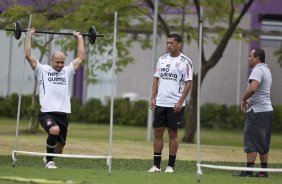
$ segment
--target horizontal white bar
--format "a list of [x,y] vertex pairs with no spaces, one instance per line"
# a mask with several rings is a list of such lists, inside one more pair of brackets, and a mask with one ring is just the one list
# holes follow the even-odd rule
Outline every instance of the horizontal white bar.
[[110,159],[113,157],[111,156],[104,156],[88,155],[84,155],[68,154],[61,154],[45,153],[34,152],[24,151],[20,151],[14,150],[12,153],[13,160],[16,160],[16,158],[14,158],[15,153],[31,155],[36,156],[52,156],[57,157],[74,158],[88,158],[105,159]]
[[257,168],[243,167],[227,166],[210,165],[208,164],[197,164],[197,166],[202,167],[217,169],[227,170],[231,170],[246,171],[253,171],[270,172],[282,172],[282,168]]

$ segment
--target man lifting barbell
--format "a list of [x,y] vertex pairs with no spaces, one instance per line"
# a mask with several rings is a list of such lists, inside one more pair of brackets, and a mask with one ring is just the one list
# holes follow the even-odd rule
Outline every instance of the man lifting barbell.
[[[65,61],[65,55],[60,51],[55,51],[52,56],[50,66],[41,64],[31,53],[31,46],[32,34],[36,32],[34,28],[31,28],[30,31],[27,31],[27,46],[25,52],[25,56],[32,68],[35,72],[38,82],[39,86],[39,96],[41,109],[38,115],[38,118],[42,127],[48,134],[46,142],[46,146],[47,152],[52,154],[56,153],[61,154],[65,145],[67,136],[68,124],[69,124],[67,116],[68,113],[71,113],[70,94],[69,84],[70,82],[70,76],[74,74],[81,64],[84,59],[84,43],[83,38],[80,32],[73,31],[73,35],[77,41],[77,47],[76,58],[70,62],[70,64],[64,67]],[[47,156],[43,158],[46,168],[57,168],[54,163],[52,156]]]

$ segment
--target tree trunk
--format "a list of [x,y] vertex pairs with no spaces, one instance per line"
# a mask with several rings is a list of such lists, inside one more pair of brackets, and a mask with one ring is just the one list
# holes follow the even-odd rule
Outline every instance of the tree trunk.
[[182,140],[183,142],[190,143],[194,143],[195,131],[196,133],[197,125],[197,99],[198,77],[199,76],[195,75],[193,77],[193,84],[191,93],[191,97],[190,99],[188,113],[189,111],[188,120],[185,126],[185,134]]

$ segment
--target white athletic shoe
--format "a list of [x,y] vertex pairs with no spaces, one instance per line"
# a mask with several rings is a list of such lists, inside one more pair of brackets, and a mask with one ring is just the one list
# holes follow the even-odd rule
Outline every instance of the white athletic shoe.
[[171,166],[167,166],[167,167],[164,172],[169,173],[173,173],[174,171],[174,170]]
[[52,169],[57,169],[57,167],[55,165],[54,161],[49,161],[48,163],[46,157],[43,157],[43,161],[45,165],[45,168]]
[[57,169],[57,167],[56,167],[54,162],[53,161],[49,161],[45,166],[45,168],[52,169]]
[[148,172],[161,172],[161,169],[157,167],[155,165],[151,167],[152,168],[147,171]]

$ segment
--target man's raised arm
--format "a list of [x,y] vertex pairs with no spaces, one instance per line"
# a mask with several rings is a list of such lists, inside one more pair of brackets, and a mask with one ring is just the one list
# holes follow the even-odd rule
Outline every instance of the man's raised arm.
[[84,41],[82,36],[79,32],[75,32],[74,30],[73,35],[76,37],[77,41],[77,56],[72,62],[74,69],[75,70],[77,70],[82,62],[85,58],[84,45]]
[[31,50],[31,41],[32,37],[31,39],[33,32],[34,34],[35,30],[36,29],[32,28],[28,31],[30,32],[27,32],[27,38],[26,42],[27,41],[25,53],[25,56],[31,66],[33,70],[35,70],[37,63],[37,62],[36,58],[32,55]]

